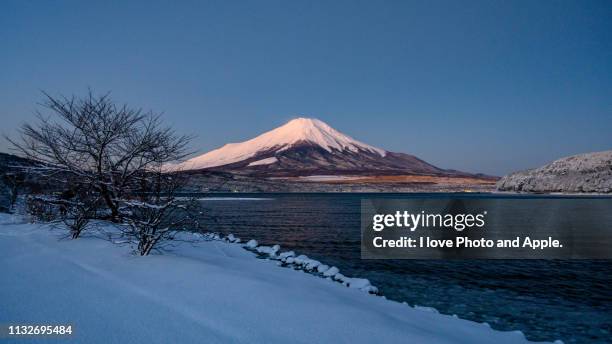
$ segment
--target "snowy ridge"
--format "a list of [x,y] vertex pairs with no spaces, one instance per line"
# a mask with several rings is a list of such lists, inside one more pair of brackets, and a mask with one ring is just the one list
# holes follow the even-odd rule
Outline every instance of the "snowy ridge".
[[[378,288],[372,285],[368,279],[358,278],[352,278],[342,275],[337,267],[326,265],[316,260],[309,258],[305,255],[296,256],[295,251],[289,251],[278,254],[280,247],[279,245],[267,246],[258,246],[257,240],[251,239],[243,246],[261,255],[264,255],[273,260],[280,260],[280,266],[291,267],[297,270],[302,270],[334,280],[341,283],[347,287],[360,290],[372,294],[378,294]],[[231,233],[229,236],[235,237]]]
[[[325,265],[319,261],[310,258],[305,255],[298,255],[293,251],[288,251],[280,253],[280,245],[266,246],[260,246],[256,239],[251,239],[243,245],[244,248],[261,256],[269,259],[279,261],[279,265],[285,267],[290,267],[296,270],[302,270],[340,283],[347,287],[365,292],[371,294],[379,294],[378,288],[372,285],[368,279],[360,278],[352,278],[342,275],[337,267]],[[204,234],[194,233],[195,236],[202,236],[208,240],[215,240],[238,244],[241,244],[241,239],[236,237],[231,233],[224,237],[216,233],[209,232]]]
[[384,157],[387,152],[382,149],[371,146],[356,140],[334,129],[322,121],[310,118],[298,118],[290,121],[284,125],[260,135],[250,140],[238,143],[229,143],[222,147],[186,161],[180,165],[181,169],[200,169],[221,166],[242,161],[253,157],[262,152],[279,153],[298,143],[308,143],[319,146],[329,152],[334,150],[355,152],[364,151],[376,154]]

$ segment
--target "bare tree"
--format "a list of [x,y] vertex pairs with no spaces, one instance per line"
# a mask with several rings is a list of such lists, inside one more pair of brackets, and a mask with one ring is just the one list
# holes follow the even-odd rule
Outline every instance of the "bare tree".
[[137,246],[137,253],[143,256],[150,254],[152,250],[162,248],[168,243],[174,240],[177,232],[184,230],[188,225],[189,229],[197,229],[198,223],[196,212],[197,205],[191,200],[185,199],[177,196],[177,192],[186,182],[186,176],[177,172],[163,173],[161,166],[156,170],[149,170],[138,176],[139,182],[139,187],[133,199],[123,202],[121,213],[126,225],[120,227],[127,238]]
[[91,189],[88,185],[83,185],[75,184],[65,191],[59,194],[43,195],[37,195],[31,194],[26,199],[26,207],[29,214],[36,220],[48,222],[61,223],[67,227],[71,238],[76,240],[89,225],[91,220],[97,218],[97,212],[100,208],[101,201],[98,194]]
[[81,234],[89,225],[91,220],[97,217],[97,211],[100,207],[100,200],[99,195],[86,185],[80,185],[63,193],[59,202],[60,210],[60,218],[63,223],[69,230],[71,239],[75,239],[79,238]]
[[89,185],[98,195],[108,209],[110,219],[116,222],[120,220],[120,207],[123,200],[130,197],[138,187],[137,177],[152,168],[162,166],[170,162],[181,159],[187,155],[185,148],[191,138],[178,135],[170,128],[162,126],[159,115],[126,106],[117,106],[108,95],[96,96],[90,91],[86,97],[80,98],[54,97],[44,93],[46,98],[42,105],[51,114],[45,115],[38,113],[38,123],[22,125],[20,132],[21,140],[9,140],[16,150],[26,157],[42,163],[35,171],[48,178],[54,178],[68,186],[76,179],[80,185]]

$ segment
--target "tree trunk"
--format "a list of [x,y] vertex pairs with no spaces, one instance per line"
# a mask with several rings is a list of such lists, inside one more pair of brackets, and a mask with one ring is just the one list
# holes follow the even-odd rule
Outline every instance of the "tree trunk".
[[105,185],[101,185],[99,188],[100,192],[105,203],[111,212],[111,216],[110,220],[113,222],[118,222],[119,220],[119,216],[118,205],[114,202],[108,189]]

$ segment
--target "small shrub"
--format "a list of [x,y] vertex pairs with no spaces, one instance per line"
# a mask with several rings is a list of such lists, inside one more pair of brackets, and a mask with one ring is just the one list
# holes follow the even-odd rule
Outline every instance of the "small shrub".
[[58,205],[48,202],[48,200],[40,196],[30,196],[26,198],[25,206],[26,211],[31,217],[34,221],[49,222],[58,219],[60,213]]

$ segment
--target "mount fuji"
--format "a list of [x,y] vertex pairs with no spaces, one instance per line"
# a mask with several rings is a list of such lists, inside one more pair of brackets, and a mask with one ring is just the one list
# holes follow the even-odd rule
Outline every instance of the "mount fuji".
[[222,147],[188,160],[177,166],[182,170],[201,170],[230,172],[260,177],[290,177],[324,175],[355,175],[368,176],[391,175],[413,175],[474,177],[474,175],[453,170],[446,170],[437,167],[409,154],[389,152],[383,149],[368,145],[336,130],[320,120],[309,118],[296,118],[279,127],[244,142],[227,144]]

